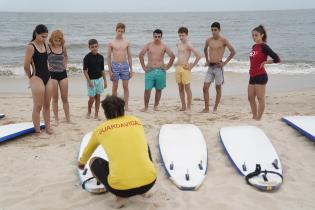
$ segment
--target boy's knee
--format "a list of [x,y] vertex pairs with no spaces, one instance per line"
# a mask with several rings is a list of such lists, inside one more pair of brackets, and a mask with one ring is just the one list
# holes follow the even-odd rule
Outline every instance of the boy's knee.
[[260,102],[264,101],[265,98],[261,96],[257,96],[257,100]]
[[248,101],[253,102],[251,101],[255,101],[255,96],[253,95],[248,95]]
[[62,97],[62,102],[63,104],[67,104],[68,102],[68,98],[66,97]]
[[181,90],[181,93],[184,89],[184,86],[182,85],[179,85],[178,87],[180,92]]
[[33,111],[40,112],[42,109],[43,105],[39,104],[35,104],[33,108],[35,110]]
[[50,108],[50,104],[48,102],[46,105],[46,102],[43,106],[43,107],[45,110],[49,110]]

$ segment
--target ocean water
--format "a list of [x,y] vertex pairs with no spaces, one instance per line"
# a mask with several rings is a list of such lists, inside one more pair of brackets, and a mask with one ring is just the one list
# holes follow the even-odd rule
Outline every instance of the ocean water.
[[[24,75],[23,64],[25,47],[31,39],[33,28],[40,23],[47,25],[50,32],[56,29],[60,29],[64,32],[69,56],[69,73],[81,73],[83,56],[89,52],[87,44],[89,39],[96,38],[100,44],[100,53],[106,57],[106,45],[115,35],[115,26],[117,22],[123,22],[127,25],[125,37],[131,42],[134,67],[134,71],[143,73],[139,63],[138,54],[144,44],[152,40],[152,31],[157,28],[163,29],[163,41],[177,54],[176,45],[178,41],[177,30],[179,26],[185,26],[189,28],[189,39],[198,50],[203,54],[204,41],[210,36],[210,26],[212,22],[217,21],[221,22],[222,36],[227,38],[237,51],[236,57],[225,67],[225,71],[244,73],[248,72],[249,66],[249,53],[253,44],[250,31],[259,24],[263,24],[267,28],[269,46],[281,56],[282,64],[270,65],[266,70],[272,74],[315,74],[315,10],[292,10],[290,11],[215,12],[191,13],[78,13],[0,13],[0,75]],[[206,60],[202,59],[194,70],[195,72],[207,70],[204,66]]]

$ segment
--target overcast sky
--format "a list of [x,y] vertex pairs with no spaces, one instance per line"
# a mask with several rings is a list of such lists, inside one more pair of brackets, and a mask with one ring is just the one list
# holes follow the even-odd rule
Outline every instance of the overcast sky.
[[315,0],[0,0],[0,11],[34,12],[169,12],[176,11],[180,12],[187,11],[231,11],[264,10],[274,10],[297,9],[310,9],[315,8]]

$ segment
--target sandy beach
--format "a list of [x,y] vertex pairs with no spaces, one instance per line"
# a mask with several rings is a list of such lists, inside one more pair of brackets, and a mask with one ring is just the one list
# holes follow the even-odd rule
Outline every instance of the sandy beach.
[[[203,73],[193,74],[192,88],[193,92],[193,104],[191,113],[178,112],[180,105],[177,87],[173,74],[168,74],[167,88],[163,94],[159,112],[153,111],[152,103],[155,96],[151,95],[150,109],[147,113],[139,112],[143,105],[143,89],[144,85],[143,74],[138,74],[131,80],[130,87],[131,94],[130,107],[132,111],[127,113],[134,115],[141,119],[144,126],[147,139],[151,149],[154,163],[158,171],[157,183],[152,190],[153,196],[147,199],[139,196],[130,198],[125,209],[141,210],[150,209],[221,209],[256,209],[306,209],[311,210],[315,209],[315,144],[281,121],[281,117],[285,115],[315,115],[315,75],[270,75],[267,87],[266,108],[262,121],[252,121],[247,96],[248,75],[228,72],[224,75],[226,83],[223,88],[223,97],[217,113],[200,114],[203,107],[202,91]],[[77,157],[81,138],[101,122],[93,119],[85,119],[85,114],[87,110],[87,98],[84,77],[78,76],[71,76],[69,81],[71,116],[73,123],[68,124],[63,121],[57,126],[51,116],[54,134],[50,135],[43,133],[39,136],[30,135],[6,142],[0,144],[0,152],[1,156],[0,165],[1,170],[0,183],[0,210],[11,210],[15,209],[40,210],[60,209],[64,210],[85,209],[110,209],[114,196],[110,194],[93,195],[81,189],[77,172]],[[243,177],[239,175],[225,154],[219,139],[219,128],[232,125],[255,125],[262,129],[270,139],[280,157],[283,168],[284,182],[279,190],[271,193],[261,192],[247,185]],[[201,187],[196,191],[180,191],[166,176],[158,150],[158,136],[160,127],[167,123],[191,123],[197,125],[203,133],[208,147],[208,173]],[[31,121],[32,101],[31,93],[27,86],[27,80],[23,77],[0,77],[0,111],[6,114],[5,118],[0,120],[0,125],[27,121]],[[63,120],[64,114],[60,103],[59,112]],[[102,97],[111,92],[111,85]],[[215,89],[211,86],[211,96]]]

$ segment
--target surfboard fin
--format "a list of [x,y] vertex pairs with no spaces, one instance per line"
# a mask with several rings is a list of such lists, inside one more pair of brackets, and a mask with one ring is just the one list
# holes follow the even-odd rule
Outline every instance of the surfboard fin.
[[189,181],[190,177],[189,176],[189,172],[187,168],[187,171],[185,175],[186,180]]
[[276,158],[272,163],[272,164],[275,169],[279,169],[278,162],[278,160]]
[[268,182],[268,179],[266,175],[267,173],[267,172],[266,170],[262,176],[265,182]]
[[198,165],[200,170],[203,170],[202,161],[202,159]]
[[244,162],[242,166],[243,171],[247,171],[247,168],[245,162]]
[[174,169],[174,165],[172,160],[172,163],[170,165],[170,170],[173,170]]
[[86,175],[88,170],[86,167],[83,172],[83,175]]

